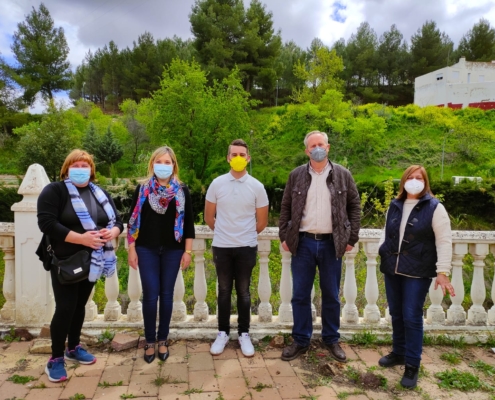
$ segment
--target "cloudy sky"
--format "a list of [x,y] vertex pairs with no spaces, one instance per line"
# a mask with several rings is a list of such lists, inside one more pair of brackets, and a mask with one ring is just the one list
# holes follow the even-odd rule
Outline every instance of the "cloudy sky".
[[[313,38],[318,37],[326,44],[331,45],[341,37],[348,39],[362,21],[367,21],[379,36],[394,23],[408,41],[413,33],[427,20],[434,20],[442,31],[446,32],[457,44],[461,37],[482,17],[488,19],[493,27],[495,23],[495,1],[490,0],[288,0],[261,0],[272,13],[275,29],[281,29],[283,41],[294,40],[300,47],[307,48]],[[151,32],[155,39],[170,37],[176,35],[185,39],[191,37],[190,26],[188,17],[195,0],[45,0],[44,3],[50,11],[56,25],[64,28],[70,49],[69,59],[73,68],[80,64],[85,54],[89,49],[94,50],[113,40],[120,47],[131,46],[140,34],[146,31]],[[39,8],[40,2],[31,0],[0,0],[0,53],[9,62],[14,62],[10,48],[13,34],[18,24],[33,7]],[[250,0],[243,0],[247,6]]]

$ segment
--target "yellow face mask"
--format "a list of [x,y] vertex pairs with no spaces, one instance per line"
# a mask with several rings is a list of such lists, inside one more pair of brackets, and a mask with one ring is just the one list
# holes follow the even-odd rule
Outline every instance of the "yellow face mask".
[[244,158],[240,156],[235,156],[237,157],[232,158],[230,162],[230,165],[233,170],[237,172],[239,172],[243,171],[246,167],[248,163],[248,161]]

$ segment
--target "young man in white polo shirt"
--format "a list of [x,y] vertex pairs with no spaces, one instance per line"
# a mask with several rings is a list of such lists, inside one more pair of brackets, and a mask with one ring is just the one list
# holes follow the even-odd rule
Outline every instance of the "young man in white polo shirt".
[[254,355],[254,349],[249,336],[251,309],[251,301],[249,289],[252,271],[256,263],[257,245],[257,235],[266,227],[268,218],[268,198],[263,185],[247,173],[246,167],[250,160],[247,143],[240,139],[236,139],[230,144],[226,161],[232,166],[230,172],[215,179],[209,187],[206,196],[204,219],[207,224],[214,232],[212,247],[213,256],[218,278],[218,320],[219,332],[215,341],[212,345],[210,351],[214,355],[221,354],[229,340],[230,327],[231,295],[234,282],[237,296],[239,344],[244,355],[250,357]]

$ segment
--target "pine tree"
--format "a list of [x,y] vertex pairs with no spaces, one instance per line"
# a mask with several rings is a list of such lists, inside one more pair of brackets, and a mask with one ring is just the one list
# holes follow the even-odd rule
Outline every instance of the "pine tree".
[[464,57],[469,61],[490,61],[495,59],[495,29],[491,27],[490,22],[482,17],[479,22],[475,24],[471,30],[461,38],[457,52],[459,57]]
[[97,142],[94,150],[94,154],[98,162],[105,163],[111,167],[116,162],[123,156],[123,149],[118,140],[114,138],[110,125],[107,130],[104,136]]

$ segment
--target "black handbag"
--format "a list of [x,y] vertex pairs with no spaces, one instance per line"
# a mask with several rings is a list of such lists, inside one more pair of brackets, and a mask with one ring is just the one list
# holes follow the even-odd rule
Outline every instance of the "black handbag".
[[51,257],[51,262],[52,268],[56,268],[58,281],[63,285],[73,284],[88,278],[90,270],[91,260],[91,254],[86,250],[81,250],[66,259],[60,260],[56,257],[54,253],[47,234],[46,241],[48,243],[47,252]]

